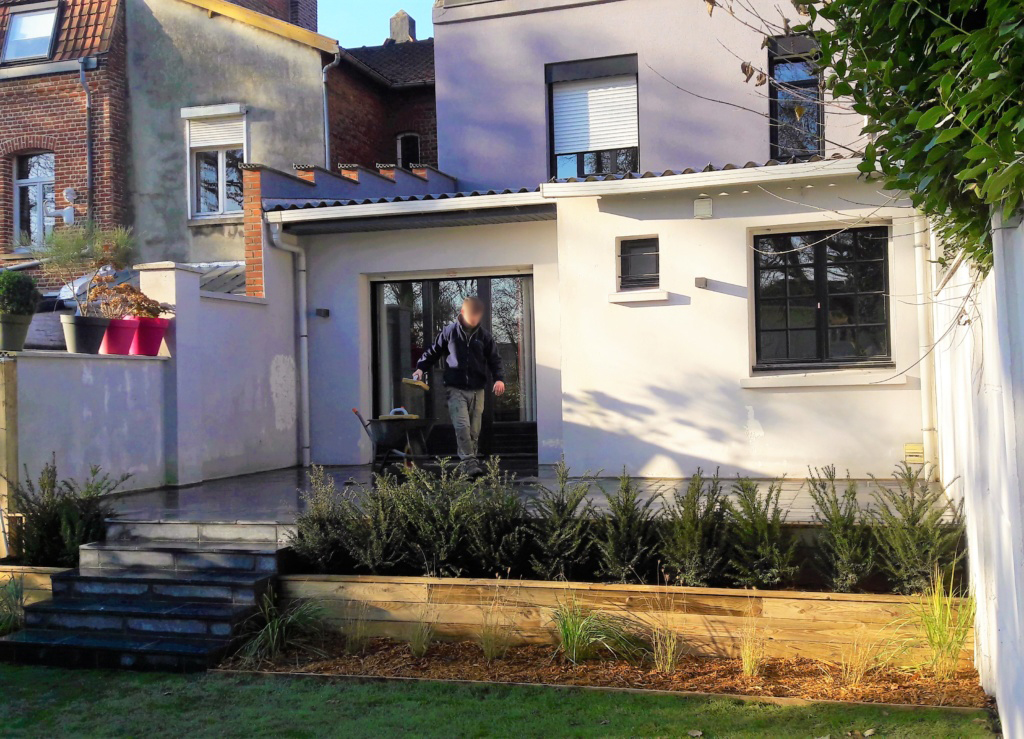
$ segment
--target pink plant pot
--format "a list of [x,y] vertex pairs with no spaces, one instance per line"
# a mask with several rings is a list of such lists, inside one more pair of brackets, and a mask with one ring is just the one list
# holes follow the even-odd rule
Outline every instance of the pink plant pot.
[[137,321],[129,319],[111,319],[105,333],[99,350],[99,354],[110,355],[128,355],[137,334],[139,326]]
[[163,318],[141,317],[133,317],[129,319],[137,322],[138,328],[128,354],[146,356],[157,356],[160,351],[165,334],[169,325],[169,319]]

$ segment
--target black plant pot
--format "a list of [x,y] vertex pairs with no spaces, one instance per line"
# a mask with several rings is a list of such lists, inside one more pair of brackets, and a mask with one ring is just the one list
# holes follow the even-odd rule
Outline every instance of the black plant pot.
[[33,315],[0,314],[0,351],[23,351]]
[[92,354],[98,354],[101,345],[109,323],[111,319],[99,317],[68,315],[62,315],[61,320],[67,351],[71,353]]

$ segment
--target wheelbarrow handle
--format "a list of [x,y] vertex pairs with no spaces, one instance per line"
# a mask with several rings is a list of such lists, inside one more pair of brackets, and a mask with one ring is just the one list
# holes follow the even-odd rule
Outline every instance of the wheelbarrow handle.
[[352,411],[356,416],[361,424],[365,428],[363,429],[368,429],[369,424],[368,423],[357,408],[352,408]]

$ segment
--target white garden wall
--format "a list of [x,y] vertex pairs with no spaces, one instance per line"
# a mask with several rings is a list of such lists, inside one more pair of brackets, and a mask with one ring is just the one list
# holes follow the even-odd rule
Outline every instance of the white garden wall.
[[943,336],[935,350],[941,476],[965,502],[969,542],[971,578],[978,602],[976,631],[977,662],[984,687],[998,698],[1004,735],[1016,739],[1024,736],[1024,586],[1024,506],[1022,502],[1022,473],[1024,469],[1024,374],[1024,301],[1019,290],[1024,281],[1024,226],[995,229],[994,267],[985,279],[965,264],[949,275],[934,303],[936,336]]

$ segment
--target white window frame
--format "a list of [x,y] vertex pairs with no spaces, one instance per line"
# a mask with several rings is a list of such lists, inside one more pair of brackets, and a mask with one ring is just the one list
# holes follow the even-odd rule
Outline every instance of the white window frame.
[[417,147],[422,160],[422,138],[418,132],[405,132],[396,135],[396,163],[399,168],[410,168],[415,164],[419,164],[419,161],[407,163],[403,161],[402,154],[402,139],[409,137],[414,137],[417,142]]
[[[239,103],[217,105],[188,107],[181,109],[181,118],[185,120],[185,146],[187,166],[186,191],[189,219],[197,221],[212,219],[237,218],[241,220],[244,215],[244,207],[240,210],[225,210],[226,202],[225,151],[236,149],[242,149],[242,163],[249,163],[249,132],[246,106]],[[216,212],[198,212],[198,201],[196,155],[202,152],[218,151],[218,193],[219,207]],[[241,118],[242,130],[240,141],[226,142],[205,146],[192,146],[191,128],[193,121],[208,121],[219,118]]]
[[[52,58],[55,37],[58,29],[59,9],[57,2],[42,2],[12,7],[8,22],[2,49],[0,53],[0,64],[17,63],[44,60]],[[8,57],[11,30],[17,18],[21,16],[38,15],[38,14],[49,13],[52,19],[48,45],[45,53],[29,56]]]
[[[21,205],[20,190],[32,188],[36,190],[37,201],[40,205],[39,212],[37,216],[41,234],[45,237],[52,229],[56,222],[51,216],[51,222],[47,228],[47,217],[45,191],[45,186],[50,185],[54,187],[55,198],[55,172],[53,178],[18,178],[17,171],[19,161],[23,158],[43,154],[54,156],[53,152],[43,151],[20,153],[14,156],[12,173],[14,205],[13,209],[15,237],[15,243],[20,245],[23,234],[20,230],[21,216]],[[19,253],[28,251],[27,247],[20,247],[13,250]],[[37,246],[39,241],[32,244]]]

